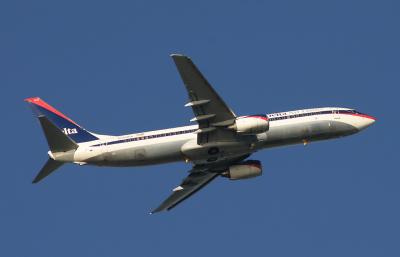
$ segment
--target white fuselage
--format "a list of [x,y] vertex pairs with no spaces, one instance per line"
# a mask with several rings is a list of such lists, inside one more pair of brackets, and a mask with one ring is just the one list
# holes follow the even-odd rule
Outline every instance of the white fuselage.
[[[373,117],[359,113],[347,108],[319,108],[267,114],[270,126],[267,132],[255,135],[239,136],[236,142],[223,142],[210,145],[197,145],[197,125],[179,127],[175,128],[138,133],[120,136],[106,136],[98,135],[99,140],[79,144],[79,148],[75,152],[72,161],[79,164],[87,164],[111,166],[137,166],[179,161],[192,162],[196,164],[219,161],[237,156],[241,156],[252,153],[260,149],[308,142],[333,138],[354,134],[370,125],[375,121]],[[221,151],[211,159],[207,151],[212,147],[218,147]]]

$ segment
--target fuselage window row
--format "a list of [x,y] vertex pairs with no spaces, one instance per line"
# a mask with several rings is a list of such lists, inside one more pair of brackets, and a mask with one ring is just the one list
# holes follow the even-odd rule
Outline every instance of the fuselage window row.
[[[353,110],[330,110],[328,111],[324,111],[308,113],[297,114],[284,116],[276,117],[270,117],[269,119],[270,121],[281,120],[297,118],[306,116],[310,116],[326,114],[362,114],[358,112]],[[190,129],[192,130],[180,131],[172,132],[154,135],[145,136],[133,138],[124,139],[110,142],[107,143],[107,145],[111,145],[116,144],[128,142],[145,140],[150,139],[177,135],[191,133],[195,132],[198,129]],[[92,147],[100,146],[105,144],[95,144],[97,145],[92,145]]]
[[[150,139],[162,137],[179,135],[182,134],[191,133],[195,131],[196,131],[196,129],[192,129],[190,130],[182,131],[178,131],[174,132],[166,133],[154,135],[145,136],[133,138],[124,139],[110,142],[107,143],[107,145],[111,145],[116,144],[128,142],[145,140]],[[92,145],[92,147],[101,146],[105,144],[95,144],[97,145]]]

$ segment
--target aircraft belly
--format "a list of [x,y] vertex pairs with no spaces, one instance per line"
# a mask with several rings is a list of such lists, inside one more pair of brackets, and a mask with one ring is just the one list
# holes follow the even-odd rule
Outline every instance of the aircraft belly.
[[209,163],[231,159],[235,157],[242,156],[249,153],[254,152],[254,150],[251,146],[251,142],[243,141],[214,142],[201,145],[197,144],[197,140],[191,140],[183,145],[181,151],[187,160],[197,164]]

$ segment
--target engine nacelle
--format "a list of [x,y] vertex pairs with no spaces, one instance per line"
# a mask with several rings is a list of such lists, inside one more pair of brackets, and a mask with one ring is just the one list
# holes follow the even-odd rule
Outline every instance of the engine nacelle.
[[269,130],[269,121],[267,116],[265,115],[254,115],[250,116],[245,116],[239,117],[235,120],[235,124],[233,124],[230,128],[235,130],[236,132],[244,134],[258,134],[263,133]]
[[256,160],[250,160],[234,165],[230,166],[228,170],[226,172],[222,173],[222,176],[226,177],[232,180],[246,179],[262,175],[262,169],[261,162]]

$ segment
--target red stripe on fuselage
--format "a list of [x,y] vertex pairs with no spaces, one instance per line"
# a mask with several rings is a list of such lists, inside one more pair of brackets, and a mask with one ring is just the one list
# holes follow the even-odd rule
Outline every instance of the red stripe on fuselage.
[[268,117],[260,116],[244,116],[244,118],[256,118],[261,119],[267,121],[268,121]]
[[57,110],[53,107],[48,104],[38,97],[31,97],[33,98],[28,98],[24,100],[26,101],[33,104],[37,105],[47,110],[52,112],[65,119],[69,121],[78,126],[80,126],[79,125],[69,118]]
[[348,113],[341,113],[339,114],[349,115],[361,117],[370,119],[375,121],[376,119],[375,117],[364,114]]

